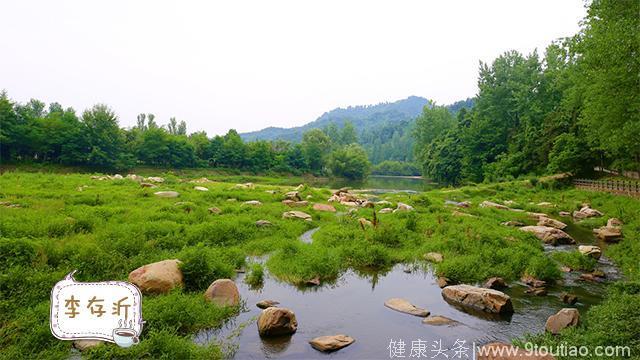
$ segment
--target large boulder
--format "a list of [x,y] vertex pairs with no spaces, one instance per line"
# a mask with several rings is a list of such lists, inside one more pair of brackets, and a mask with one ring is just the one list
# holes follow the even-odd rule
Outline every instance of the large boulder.
[[561,244],[574,244],[575,241],[570,235],[559,229],[547,226],[525,226],[519,228],[520,230],[533,233],[539,239],[548,244],[556,245]]
[[563,308],[558,312],[547,319],[545,327],[546,331],[547,331],[553,334],[558,334],[564,329],[568,327],[578,325],[580,319],[580,315],[577,309],[573,308]]
[[489,201],[483,201],[479,206],[483,208],[494,208],[502,210],[508,210],[511,209],[507,206],[493,202]]
[[498,342],[494,342],[492,343],[486,344],[476,350],[477,360],[555,360],[554,356],[548,354],[544,355],[537,355],[524,349],[518,348],[512,345]]
[[336,212],[336,210],[334,206],[327,204],[316,203],[313,205],[313,209],[317,211]]
[[179,196],[179,193],[175,191],[157,191],[159,192],[155,192],[154,195],[164,198],[175,198]]
[[398,298],[392,298],[384,302],[385,306],[396,311],[401,312],[412,315],[422,317],[427,317],[430,313],[425,309],[419,308],[404,299]]
[[180,269],[181,262],[176,259],[171,259],[145,265],[133,271],[129,274],[128,281],[139,287],[141,291],[147,293],[167,293],[176,287],[183,285],[183,275]]
[[497,290],[491,289],[481,288],[469,285],[453,285],[445,287],[442,291],[443,298],[449,302],[463,307],[494,314],[506,314],[514,312],[511,300],[509,296]]
[[297,329],[297,322],[295,314],[289,309],[277,307],[270,307],[263,310],[259,316],[257,321],[258,331],[261,336],[274,336],[287,335],[295,333]]
[[568,226],[564,223],[554,219],[546,217],[539,217],[537,225],[540,226],[544,226],[551,227],[562,230]]
[[591,257],[595,259],[599,259],[602,253],[600,247],[591,245],[580,245],[578,248],[579,252],[584,255],[587,256]]
[[218,279],[213,282],[208,288],[205,293],[205,298],[209,301],[219,306],[237,306],[240,301],[240,297],[239,292],[237,287],[233,281],[229,279]]
[[324,352],[329,352],[336,351],[345,347],[351,344],[355,341],[352,337],[342,334],[326,336],[317,337],[309,341],[310,345],[315,349]]
[[288,211],[283,213],[282,217],[286,219],[301,219],[307,221],[312,221],[312,217],[308,214],[300,211]]

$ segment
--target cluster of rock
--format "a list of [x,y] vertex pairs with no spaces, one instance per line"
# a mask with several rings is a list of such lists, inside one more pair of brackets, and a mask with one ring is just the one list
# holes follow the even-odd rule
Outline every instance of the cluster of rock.
[[611,218],[607,221],[607,225],[593,230],[594,233],[598,238],[607,242],[618,242],[622,237],[622,228],[623,222],[615,218]]
[[335,191],[327,201],[330,202],[336,202],[346,206],[355,207],[365,207],[373,208],[375,204],[365,198],[359,198],[354,194],[350,192],[348,188],[342,188]]
[[101,180],[99,181],[108,180],[119,180],[126,179],[138,182],[142,182],[146,181],[150,183],[162,183],[166,180],[161,177],[147,177],[147,178],[134,174],[129,174],[125,177],[119,174],[113,174],[115,175],[92,176],[91,177],[92,180]]
[[250,182],[247,183],[239,184],[234,185],[233,189],[254,189],[255,187],[256,186],[252,183]]

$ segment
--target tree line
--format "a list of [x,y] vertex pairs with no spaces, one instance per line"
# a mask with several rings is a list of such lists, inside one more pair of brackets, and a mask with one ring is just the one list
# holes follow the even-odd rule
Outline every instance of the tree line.
[[416,141],[416,154],[425,175],[439,182],[453,184],[512,178],[528,174],[567,172],[582,174],[592,171],[595,166],[637,171],[640,167],[640,18],[640,3],[636,0],[593,0],[589,6],[587,15],[578,34],[552,43],[541,58],[535,51],[527,56],[515,51],[506,52],[489,64],[481,63],[478,82],[479,92],[470,111],[463,109],[455,116],[441,106],[426,106],[422,114],[417,120],[414,134]]
[[365,178],[370,173],[370,165],[365,152],[356,142],[356,135],[353,126],[349,122],[341,128],[312,129],[304,134],[302,142],[296,144],[284,141],[260,141],[244,142],[235,130],[230,130],[223,136],[208,137],[204,131],[187,134],[187,124],[172,117],[166,125],[159,125],[153,114],[138,114],[136,125],[128,129],[120,128],[117,115],[106,105],[98,104],[78,115],[73,108],[65,108],[57,103],[46,104],[34,99],[24,104],[13,102],[4,90],[0,95],[0,159],[4,162],[38,162],[93,167],[108,170],[125,170],[141,165],[181,168],[190,167],[204,167],[225,168],[256,172],[312,173],[318,175],[329,175],[357,179]]

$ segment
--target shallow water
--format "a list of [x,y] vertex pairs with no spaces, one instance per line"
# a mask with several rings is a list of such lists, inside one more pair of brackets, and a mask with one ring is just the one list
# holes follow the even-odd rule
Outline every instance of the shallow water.
[[[548,297],[537,297],[524,294],[525,286],[516,284],[504,292],[512,297],[515,313],[510,317],[491,318],[468,314],[444,301],[430,269],[418,269],[409,274],[403,271],[406,266],[399,264],[386,273],[361,274],[351,271],[343,275],[333,284],[300,289],[268,277],[261,289],[251,289],[243,282],[244,274],[240,274],[236,280],[247,309],[220,329],[200,332],[195,339],[199,343],[214,341],[239,345],[235,355],[237,359],[283,358],[290,359],[311,358],[388,359],[390,340],[404,340],[408,357],[412,341],[423,340],[431,347],[434,341],[441,340],[443,347],[451,348],[457,340],[465,340],[468,347],[471,343],[484,343],[495,340],[506,341],[530,332],[542,332],[546,318],[567,305],[561,302],[559,295],[565,290],[578,295],[579,302],[574,306],[582,311],[600,300],[603,288],[600,284],[578,284],[570,282],[550,288]],[[254,303],[264,299],[280,301],[280,306],[288,308],[295,312],[299,326],[296,334],[275,339],[260,339],[255,321],[261,310]],[[393,297],[401,297],[420,307],[426,308],[433,315],[443,315],[461,323],[456,326],[433,326],[422,324],[421,318],[394,311],[383,306],[384,301]],[[355,344],[329,355],[323,354],[310,347],[308,341],[314,337],[340,333],[356,338]]]
[[[509,341],[525,334],[542,332],[547,318],[563,307],[574,307],[583,312],[590,306],[600,302],[605,291],[605,284],[579,281],[580,272],[565,273],[564,278],[548,288],[548,296],[535,296],[524,293],[528,286],[517,282],[504,291],[513,300],[514,314],[510,316],[491,316],[486,314],[470,313],[449,304],[442,298],[440,289],[430,268],[399,264],[385,272],[364,272],[348,271],[333,283],[315,287],[297,287],[274,279],[267,272],[263,287],[255,289],[244,283],[244,274],[239,274],[236,280],[245,308],[239,315],[225,324],[222,328],[198,333],[195,340],[199,343],[217,342],[228,348],[235,348],[235,359],[253,359],[272,358],[295,359],[333,358],[340,359],[388,359],[390,342],[402,340],[405,344],[405,357],[410,357],[412,342],[422,340],[427,347],[426,355],[432,357],[440,342],[449,356],[454,356],[456,343],[468,348],[470,359],[473,346],[493,341]],[[299,329],[294,335],[275,338],[260,338],[255,320],[262,310],[254,305],[264,299],[280,301],[280,306],[291,309],[296,315]],[[385,307],[383,302],[393,297],[404,298],[419,307],[426,308],[433,315],[442,315],[459,322],[454,326],[435,326],[423,324],[421,318],[394,311]],[[315,336],[346,334],[356,339],[355,343],[334,353],[326,354],[315,350],[307,343]],[[598,244],[597,240],[589,230],[564,219],[559,219],[570,225],[565,230],[577,240],[578,244]],[[618,270],[604,255],[599,261],[598,268],[606,273],[608,281],[619,278]],[[573,306],[562,303],[560,296],[565,292],[577,295],[579,301]],[[575,251],[577,245],[545,246],[545,252],[564,251]],[[302,234],[300,240],[306,243],[312,242],[312,236],[320,228],[314,228]],[[264,262],[266,258],[255,258],[250,261]],[[408,268],[412,269],[411,273],[404,272]]]

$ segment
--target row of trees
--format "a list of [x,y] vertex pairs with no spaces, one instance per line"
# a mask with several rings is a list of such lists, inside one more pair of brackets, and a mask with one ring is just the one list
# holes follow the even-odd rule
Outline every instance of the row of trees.
[[596,166],[638,170],[640,166],[640,39],[640,2],[633,0],[594,0],[590,5],[581,31],[573,37],[560,40],[550,45],[541,59],[536,52],[526,56],[512,50],[495,59],[491,65],[481,63],[478,82],[479,92],[471,110],[462,109],[455,117],[442,106],[427,106],[417,120],[414,134],[416,141],[416,153],[426,175],[440,182],[456,184],[465,181],[475,182],[550,172],[586,173]]
[[368,176],[370,166],[365,152],[357,143],[354,127],[349,123],[339,129],[334,126],[323,130],[315,129],[305,133],[302,143],[294,144],[283,141],[268,142],[262,141],[244,142],[235,130],[230,130],[226,135],[209,138],[205,132],[197,132],[187,135],[187,124],[172,117],[167,124],[162,126],[157,123],[154,114],[138,114],[136,126],[129,129],[120,128],[116,114],[107,105],[96,105],[78,116],[72,108],[65,108],[56,102],[47,106],[42,101],[32,100],[25,104],[13,103],[4,91],[0,95],[0,154],[2,161],[41,162],[95,167],[105,169],[128,169],[138,165],[181,168],[186,167],[205,167],[230,168],[258,172],[271,171],[331,175],[359,179]]

